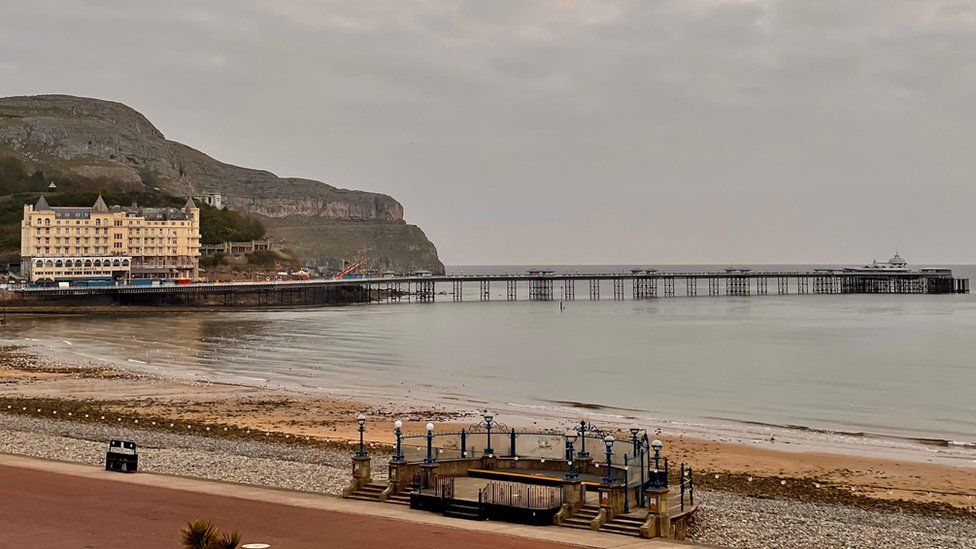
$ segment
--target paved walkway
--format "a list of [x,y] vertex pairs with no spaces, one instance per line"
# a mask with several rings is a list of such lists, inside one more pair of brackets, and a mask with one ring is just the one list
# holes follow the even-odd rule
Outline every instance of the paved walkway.
[[241,530],[245,542],[269,542],[273,548],[333,547],[478,548],[556,548],[567,544],[586,547],[664,549],[690,546],[582,530],[461,520],[413,510],[401,506],[339,499],[329,496],[146,473],[131,474],[111,473],[92,466],[0,454],[0,546],[22,547],[71,548],[84,547],[175,547],[178,531],[185,522],[202,516],[225,528]]

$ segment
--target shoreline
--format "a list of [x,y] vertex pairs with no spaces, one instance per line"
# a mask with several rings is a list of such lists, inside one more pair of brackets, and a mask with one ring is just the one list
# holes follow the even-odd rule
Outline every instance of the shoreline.
[[976,442],[906,435],[897,435],[796,425],[780,425],[758,421],[729,418],[666,417],[649,411],[601,404],[554,400],[544,401],[544,404],[486,400],[466,394],[450,392],[450,387],[399,387],[341,384],[326,389],[297,382],[289,384],[260,377],[235,376],[220,373],[208,374],[197,371],[177,372],[160,362],[148,362],[131,358],[126,361],[100,358],[74,349],[69,342],[21,337],[0,332],[0,345],[27,345],[37,354],[50,361],[92,365],[190,383],[202,383],[272,391],[283,394],[326,399],[355,399],[365,405],[436,409],[473,417],[475,411],[489,407],[517,426],[553,429],[563,432],[570,425],[566,418],[585,418],[604,427],[625,430],[634,422],[647,426],[653,425],[660,435],[687,436],[712,441],[773,448],[790,453],[823,451],[859,457],[875,457],[976,468]]
[[[175,380],[93,364],[70,364],[51,360],[22,347],[1,347],[0,352],[0,414],[10,417],[22,416],[171,434],[200,435],[232,440],[261,441],[348,451],[358,436],[353,419],[361,410],[369,417],[366,439],[374,449],[389,451],[393,438],[392,429],[372,427],[403,419],[406,434],[421,434],[425,421],[432,421],[441,429],[475,423],[474,409],[458,410],[443,406],[428,406],[415,402],[370,402],[350,397],[307,396],[278,390],[200,381]],[[935,516],[976,517],[976,478],[971,467],[877,456],[842,455],[783,441],[752,444],[702,438],[685,432],[673,433],[664,428],[648,434],[661,439],[674,465],[685,462],[700,472],[701,488],[754,497],[833,503]],[[562,432],[565,424],[543,415],[505,415],[503,422],[511,427]],[[625,425],[616,425],[624,436]]]

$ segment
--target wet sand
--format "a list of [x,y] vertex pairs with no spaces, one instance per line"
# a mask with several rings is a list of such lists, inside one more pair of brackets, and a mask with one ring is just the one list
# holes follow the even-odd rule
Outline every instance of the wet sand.
[[[467,426],[476,421],[476,410],[470,410],[467,416],[444,408],[390,403],[382,406],[349,398],[328,398],[297,395],[278,390],[224,384],[179,381],[115,370],[98,364],[66,364],[40,358],[28,349],[17,347],[0,348],[0,412],[38,415],[83,421],[122,421],[127,425],[145,429],[203,432],[215,436],[258,437],[306,443],[347,444],[358,437],[354,417],[363,411],[372,425],[389,425],[396,419],[404,420],[406,434],[420,434],[426,421],[434,421],[440,430]],[[889,507],[916,512],[972,515],[976,506],[976,469],[918,461],[776,449],[775,439],[761,445],[720,442],[693,437],[660,435],[672,464],[684,463],[696,469],[698,486],[752,495]],[[371,442],[388,446],[394,440],[391,428],[369,428],[365,437]],[[515,422],[505,419],[511,427],[540,429],[553,424],[526,416]]]

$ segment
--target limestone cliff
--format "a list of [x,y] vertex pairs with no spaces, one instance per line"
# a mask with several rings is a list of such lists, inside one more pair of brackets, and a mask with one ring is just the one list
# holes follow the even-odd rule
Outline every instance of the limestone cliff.
[[[312,179],[280,178],[269,172],[229,165],[185,145],[168,140],[140,113],[120,103],[62,95],[48,95],[0,98],[0,158],[14,157],[32,171],[42,171],[47,178],[82,188],[164,193],[179,196],[221,193],[228,208],[264,217],[272,237],[282,238],[305,259],[323,263],[354,259],[357,252],[365,249],[374,263],[397,270],[427,269],[443,272],[443,264],[438,260],[436,249],[419,228],[404,223],[402,205],[388,195],[342,189]],[[316,228],[309,231],[288,229],[303,226]]]

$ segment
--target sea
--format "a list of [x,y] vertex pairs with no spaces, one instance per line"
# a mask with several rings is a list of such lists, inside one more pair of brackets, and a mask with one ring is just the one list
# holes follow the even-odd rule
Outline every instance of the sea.
[[[626,300],[614,300],[609,282],[601,288],[601,300],[590,300],[586,282],[576,282],[575,300],[563,300],[562,282],[555,282],[552,302],[529,302],[527,287],[519,286],[519,302],[505,301],[505,283],[492,284],[490,302],[481,301],[477,282],[465,284],[462,302],[454,302],[449,283],[442,286],[434,304],[409,302],[293,309],[220,312],[15,317],[4,336],[8,342],[28,344],[62,356],[103,360],[115,366],[177,378],[286,389],[304,394],[352,397],[373,401],[433,404],[464,410],[491,408],[529,417],[535,412],[571,418],[590,413],[603,419],[662,426],[663,430],[757,437],[776,430],[844,440],[920,445],[976,463],[976,295],[778,295],[771,279],[769,295],[707,297],[707,284],[700,283],[697,297],[687,297],[683,282],[675,287],[675,297],[632,300],[628,281]],[[511,273],[543,268],[568,273],[627,272],[632,268],[652,268],[662,272],[713,271],[725,269],[725,265],[537,265],[529,266],[452,266],[449,274]],[[742,265],[755,270],[799,270],[833,267],[822,265]],[[956,277],[976,277],[976,265],[951,266]]]

